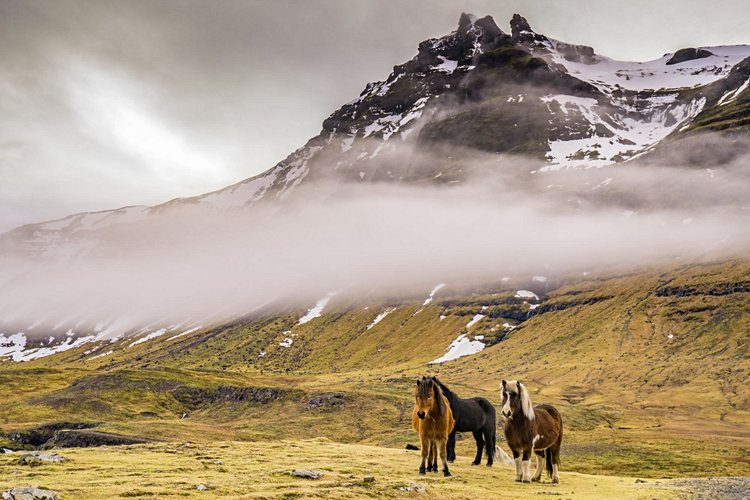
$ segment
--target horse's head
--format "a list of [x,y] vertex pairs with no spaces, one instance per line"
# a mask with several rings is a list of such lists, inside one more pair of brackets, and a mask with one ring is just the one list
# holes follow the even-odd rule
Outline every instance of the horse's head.
[[512,419],[522,413],[530,420],[534,420],[534,413],[532,404],[528,392],[523,384],[517,381],[510,381],[502,380],[501,387],[501,393],[502,407],[501,412],[503,416],[508,419]]
[[430,415],[439,415],[443,413],[443,406],[442,395],[438,386],[430,377],[423,377],[416,381],[415,400],[415,408],[417,412],[417,416],[421,419],[423,419]]

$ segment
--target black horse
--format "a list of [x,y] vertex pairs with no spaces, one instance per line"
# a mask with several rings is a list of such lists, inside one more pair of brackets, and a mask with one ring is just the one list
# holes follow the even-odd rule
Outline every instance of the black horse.
[[476,397],[465,399],[459,397],[435,377],[432,378],[439,387],[448,400],[455,420],[455,427],[449,436],[447,448],[448,461],[453,462],[455,458],[455,432],[472,432],[476,441],[477,451],[473,465],[479,465],[481,461],[483,448],[486,448],[487,460],[487,466],[492,466],[494,457],[496,442],[496,414],[494,406],[486,399],[481,397]]

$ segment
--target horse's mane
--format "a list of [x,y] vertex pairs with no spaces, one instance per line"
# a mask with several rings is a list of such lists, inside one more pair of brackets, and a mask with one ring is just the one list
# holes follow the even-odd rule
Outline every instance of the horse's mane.
[[432,385],[434,393],[434,396],[436,400],[436,406],[438,415],[443,415],[445,409],[444,408],[443,395],[439,385],[433,381]]
[[438,385],[443,393],[449,400],[453,398],[458,398],[458,396],[440,381],[439,381],[437,377],[432,377],[433,381]]
[[534,420],[535,415],[532,402],[529,394],[526,388],[522,383],[518,382],[518,386],[520,391],[521,407],[524,414],[529,420]]

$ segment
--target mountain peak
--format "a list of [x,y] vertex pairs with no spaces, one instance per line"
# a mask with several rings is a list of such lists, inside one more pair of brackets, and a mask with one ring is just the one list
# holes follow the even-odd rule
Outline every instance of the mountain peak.
[[483,35],[489,38],[504,35],[503,31],[499,28],[493,18],[489,15],[482,18],[477,18],[475,15],[467,13],[462,13],[459,20],[458,31],[458,35],[465,35],[470,33],[479,31]]
[[511,33],[514,43],[521,42],[529,42],[542,41],[548,39],[544,35],[540,35],[534,32],[527,20],[522,15],[515,13],[510,21]]

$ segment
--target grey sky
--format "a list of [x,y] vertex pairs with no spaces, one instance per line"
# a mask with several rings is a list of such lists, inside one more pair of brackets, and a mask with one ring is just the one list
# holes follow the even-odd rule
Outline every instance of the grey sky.
[[128,1],[0,0],[0,232],[23,223],[61,217],[73,212],[104,209],[133,204],[151,204],[216,189],[266,170],[319,131],[322,120],[340,105],[358,95],[368,81],[384,79],[395,65],[414,56],[419,41],[454,30],[461,11],[492,15],[504,31],[513,12],[522,13],[536,30],[557,39],[594,46],[598,53],[621,59],[648,60],[685,46],[750,43],[750,19],[745,1],[557,1],[297,0]]

